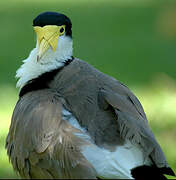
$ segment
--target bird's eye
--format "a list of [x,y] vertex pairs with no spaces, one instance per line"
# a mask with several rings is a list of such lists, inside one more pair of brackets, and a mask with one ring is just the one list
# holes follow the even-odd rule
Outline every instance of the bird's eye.
[[64,34],[65,30],[64,26],[63,28],[62,26],[60,29],[60,35]]
[[60,30],[61,34],[64,30],[64,29],[63,26]]

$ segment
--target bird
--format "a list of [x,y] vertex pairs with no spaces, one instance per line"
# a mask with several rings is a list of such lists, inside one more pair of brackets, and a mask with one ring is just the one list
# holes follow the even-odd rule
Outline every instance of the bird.
[[73,56],[72,23],[69,17],[61,13],[48,11],[41,13],[34,18],[33,23],[33,27],[36,34],[36,46],[30,53],[28,58],[22,61],[24,62],[17,71],[15,76],[18,78],[17,85],[19,89],[19,98],[14,109],[8,134],[6,140],[6,147],[8,156],[13,168],[22,178],[33,179],[121,179],[154,179],[161,180],[166,179],[165,175],[170,175],[175,176],[174,172],[169,165],[164,154],[149,125],[146,115],[142,106],[138,99],[128,87],[114,78],[100,71],[84,61]]

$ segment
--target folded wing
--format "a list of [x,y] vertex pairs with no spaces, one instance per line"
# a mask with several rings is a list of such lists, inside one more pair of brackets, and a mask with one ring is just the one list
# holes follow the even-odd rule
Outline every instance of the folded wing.
[[142,150],[144,154],[144,158],[150,158],[154,166],[158,167],[163,169],[163,174],[173,175],[173,172],[169,167],[163,152],[162,151],[153,134],[149,127],[145,114],[142,107],[140,103],[137,99],[126,87],[121,84],[118,86],[122,86],[122,88],[126,88],[123,95],[113,91],[110,89],[104,89],[100,90],[99,97],[103,103],[102,103],[106,109],[109,105],[114,108],[114,110],[117,116],[117,119],[120,130],[120,135],[123,139],[130,140],[133,144],[137,144],[140,145],[141,149]]
[[16,105],[11,122],[9,133],[6,140],[6,146],[8,153],[10,159],[15,170],[24,178],[45,178],[49,179],[58,178],[96,178],[96,173],[94,169],[83,156],[80,152],[80,146],[85,143],[76,137],[74,136],[74,132],[78,131],[78,130],[69,125],[66,121],[62,119],[62,101],[58,94],[52,90],[47,89],[43,90],[40,90],[33,92],[28,93],[21,98],[19,100]]

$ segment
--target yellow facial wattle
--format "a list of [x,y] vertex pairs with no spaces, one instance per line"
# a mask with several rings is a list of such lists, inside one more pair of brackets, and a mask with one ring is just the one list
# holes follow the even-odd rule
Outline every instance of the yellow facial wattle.
[[57,48],[57,44],[58,42],[59,36],[63,35],[65,32],[65,25],[60,26],[54,25],[47,25],[43,27],[37,26],[34,27],[34,29],[35,33],[36,31],[38,44],[39,46],[38,59],[40,59],[49,48],[51,45],[52,50],[55,52]]

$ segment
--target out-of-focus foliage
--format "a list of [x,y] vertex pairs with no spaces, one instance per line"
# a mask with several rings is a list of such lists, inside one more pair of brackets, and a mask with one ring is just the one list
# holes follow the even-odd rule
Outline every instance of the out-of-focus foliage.
[[120,80],[132,89],[142,103],[144,107],[152,129],[157,139],[161,145],[164,151],[169,163],[176,172],[176,143],[175,141],[176,133],[175,129],[176,125],[176,62],[176,25],[175,21],[176,13],[176,4],[171,1],[153,0],[100,0],[96,1],[92,0],[24,0],[7,0],[0,2],[0,47],[1,51],[0,56],[0,150],[0,178],[13,178],[17,177],[13,171],[4,148],[5,144],[5,140],[10,123],[10,119],[16,102],[18,98],[18,91],[15,87],[16,80],[14,79],[16,69],[21,65],[21,61],[27,57],[31,49],[35,47],[35,36],[32,26],[32,21],[35,16],[44,11],[55,11],[64,13],[72,19],[73,27],[74,55],[88,62],[100,70]]

